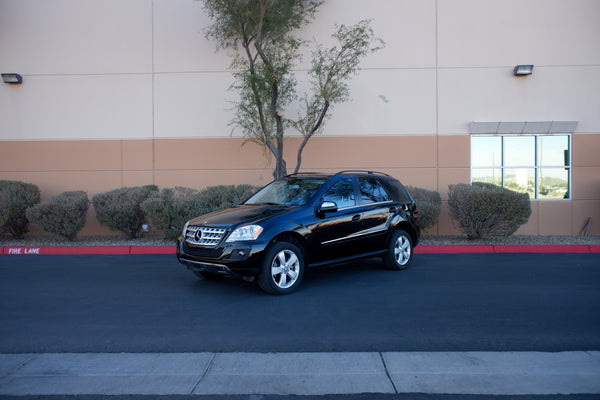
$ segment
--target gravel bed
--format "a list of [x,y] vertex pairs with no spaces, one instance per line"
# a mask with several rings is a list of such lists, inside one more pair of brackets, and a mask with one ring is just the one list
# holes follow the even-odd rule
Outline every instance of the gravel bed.
[[423,235],[419,244],[426,245],[589,245],[593,244],[596,245],[600,244],[600,236],[546,236],[524,235],[514,235],[507,237],[490,237],[474,240],[470,240],[463,236],[427,235]]
[[[23,239],[15,240],[6,235],[0,235],[0,247],[23,246],[29,247],[58,246],[174,246],[174,241],[165,240],[161,235],[149,235],[136,239],[128,239],[122,235],[80,236],[74,241],[69,241],[59,236],[49,235],[26,235]],[[515,235],[507,237],[491,237],[475,240],[469,240],[464,236],[434,235],[422,235],[420,245],[563,245],[567,244],[576,245],[600,245],[600,236],[549,236]]]

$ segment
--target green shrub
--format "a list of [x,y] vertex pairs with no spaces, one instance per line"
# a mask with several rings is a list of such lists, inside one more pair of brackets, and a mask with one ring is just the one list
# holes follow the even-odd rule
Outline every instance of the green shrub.
[[198,194],[198,190],[182,187],[162,189],[159,193],[154,194],[142,203],[142,208],[145,212],[152,227],[163,232],[165,239],[172,240],[176,239],[182,230],[185,223],[193,217],[201,214],[201,207],[196,199]]
[[469,239],[474,239],[489,235],[508,236],[514,233],[519,227],[527,222],[531,213],[530,199],[527,194],[518,193],[498,186],[486,183],[475,183],[471,185],[463,184],[449,185],[449,202],[450,214],[459,224],[461,229]]
[[420,228],[424,230],[430,228],[431,228],[437,224],[441,209],[441,197],[438,192],[416,187],[409,186],[407,189],[415,201],[418,213],[418,218],[417,223]]
[[129,187],[117,189],[109,192],[97,194],[93,196],[92,201],[98,221],[102,224],[107,226],[112,230],[124,232],[131,239],[139,237],[146,218],[145,213],[141,207],[141,203],[159,190],[154,184],[141,187]]
[[74,240],[79,232],[85,224],[87,211],[89,206],[89,202],[86,191],[68,191],[55,196],[46,201],[31,207],[27,210],[27,218],[35,225],[47,232],[54,233],[62,236],[69,240]]
[[204,209],[203,213],[206,213],[223,209],[239,204],[244,201],[258,189],[250,185],[244,185],[235,186],[233,185],[223,185],[208,187],[199,193],[200,201],[201,204]]
[[29,231],[26,213],[27,208],[40,202],[40,192],[38,187],[32,184],[14,181],[0,180],[0,232],[9,232],[13,238],[20,238]]
[[155,228],[163,232],[165,238],[171,240],[176,239],[182,230],[185,223],[192,218],[214,211],[227,208],[242,202],[257,189],[251,185],[227,186],[222,185],[207,188],[201,191],[189,188],[179,187],[164,189],[154,194],[142,203],[142,208],[146,213],[150,224]]

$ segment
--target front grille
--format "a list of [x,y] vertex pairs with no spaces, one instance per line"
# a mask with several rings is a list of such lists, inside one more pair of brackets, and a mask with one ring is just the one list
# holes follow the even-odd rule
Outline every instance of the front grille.
[[187,243],[208,247],[216,247],[221,241],[227,229],[212,227],[199,226],[195,226],[189,225],[185,235],[185,239]]

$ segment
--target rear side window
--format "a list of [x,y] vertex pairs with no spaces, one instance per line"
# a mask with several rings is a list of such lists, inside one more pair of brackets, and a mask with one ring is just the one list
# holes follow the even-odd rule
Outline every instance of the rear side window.
[[377,179],[370,177],[359,177],[359,186],[361,203],[366,204],[384,202],[391,201],[391,197]]
[[400,182],[395,179],[387,177],[382,177],[378,179],[380,179],[382,184],[385,188],[392,196],[393,200],[399,201],[403,203],[413,203],[412,197],[411,197],[406,189]]

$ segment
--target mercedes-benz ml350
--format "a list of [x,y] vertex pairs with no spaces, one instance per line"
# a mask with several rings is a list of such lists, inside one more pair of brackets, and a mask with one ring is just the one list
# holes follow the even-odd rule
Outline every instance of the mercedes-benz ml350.
[[186,223],[177,245],[177,259],[198,275],[208,279],[228,275],[254,278],[264,291],[274,294],[290,293],[298,288],[307,269],[364,257],[381,256],[388,269],[403,270],[411,263],[414,247],[419,243],[420,231],[416,222],[416,205],[408,191],[398,180],[385,174],[365,171],[343,171],[336,174],[305,173],[289,175],[265,186],[240,205],[224,210],[197,217]]

